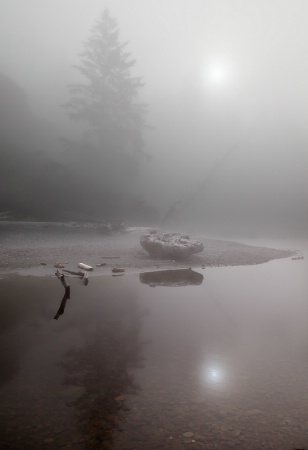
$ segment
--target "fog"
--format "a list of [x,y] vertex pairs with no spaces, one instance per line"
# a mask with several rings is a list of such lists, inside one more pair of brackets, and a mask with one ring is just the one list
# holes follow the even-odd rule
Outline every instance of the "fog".
[[[0,53],[1,179],[0,212],[5,217],[41,220],[103,219],[111,215],[137,224],[158,225],[168,216],[165,226],[217,234],[270,235],[305,235],[308,218],[307,202],[308,184],[307,118],[308,114],[308,3],[304,0],[215,0],[171,0],[167,2],[155,0],[115,0],[109,1],[61,0],[0,0]],[[98,147],[89,150],[82,140],[87,125],[71,121],[64,106],[69,100],[68,85],[83,82],[80,74],[72,66],[78,64],[90,31],[106,7],[118,23],[120,43],[128,41],[127,50],[136,62],[132,69],[132,76],[141,76],[145,85],[139,89],[138,100],[147,104],[146,127],[142,130],[144,158],[125,154],[115,161]],[[173,204],[174,214],[167,216]]]

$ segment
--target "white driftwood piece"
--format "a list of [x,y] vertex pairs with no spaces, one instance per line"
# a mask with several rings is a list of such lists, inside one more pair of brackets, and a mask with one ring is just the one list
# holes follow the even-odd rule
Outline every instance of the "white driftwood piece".
[[203,251],[204,247],[203,243],[197,240],[190,240],[188,235],[186,235],[179,233],[150,233],[152,234],[142,235],[140,239],[140,244],[151,256],[172,259],[185,259],[194,254]]
[[83,263],[78,263],[78,267],[84,270],[88,271],[92,271],[93,269],[93,267],[85,264]]

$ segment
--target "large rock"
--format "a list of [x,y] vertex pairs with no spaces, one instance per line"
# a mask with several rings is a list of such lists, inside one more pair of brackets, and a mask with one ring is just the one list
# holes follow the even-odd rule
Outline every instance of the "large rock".
[[203,251],[204,247],[202,242],[195,240],[190,240],[188,235],[186,235],[179,233],[159,233],[156,232],[141,236],[140,241],[141,246],[152,256],[161,258],[176,259],[185,259],[194,254]]

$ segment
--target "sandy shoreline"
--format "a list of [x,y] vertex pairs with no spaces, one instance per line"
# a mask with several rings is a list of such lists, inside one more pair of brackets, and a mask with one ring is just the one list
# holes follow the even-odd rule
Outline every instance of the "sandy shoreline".
[[[46,225],[4,226],[0,224],[0,274],[4,275],[14,272],[27,275],[43,275],[54,274],[54,263],[63,263],[68,270],[76,270],[78,262],[82,262],[94,266],[93,275],[109,274],[114,266],[124,268],[126,272],[138,272],[163,269],[190,267],[212,267],[261,264],[276,259],[291,257],[296,253],[290,250],[251,246],[231,241],[203,238],[197,235],[191,237],[201,239],[204,244],[204,250],[185,261],[164,260],[151,258],[141,247],[139,243],[140,237],[145,231],[140,229],[136,229],[129,232],[107,235],[102,234],[95,230],[84,228],[71,229]],[[106,263],[101,267],[95,266],[101,263]]]

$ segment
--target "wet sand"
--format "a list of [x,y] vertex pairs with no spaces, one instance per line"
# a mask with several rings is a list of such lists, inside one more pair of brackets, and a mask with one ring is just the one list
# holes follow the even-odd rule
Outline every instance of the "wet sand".
[[[88,226],[82,227],[77,227],[60,224],[43,223],[39,224],[31,223],[16,223],[0,222],[0,274],[15,272],[31,275],[46,275],[54,272],[54,263],[61,263],[69,270],[76,270],[77,264],[82,262],[93,266],[95,275],[110,273],[113,267],[122,267],[128,272],[137,272],[149,270],[190,267],[208,267],[231,266],[261,264],[274,259],[287,258],[295,255],[296,250],[278,249],[248,245],[232,241],[191,235],[191,239],[200,239],[204,244],[204,250],[184,261],[157,259],[150,257],[141,247],[139,241],[142,234],[148,231],[144,229],[132,229],[128,232],[106,235]],[[95,267],[99,264],[105,264],[100,267]]]

